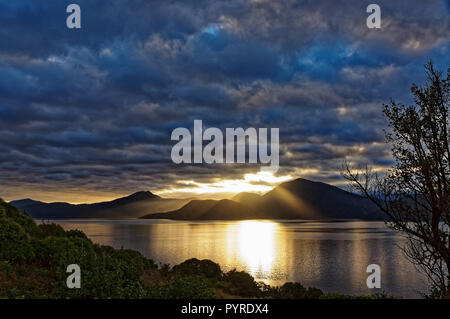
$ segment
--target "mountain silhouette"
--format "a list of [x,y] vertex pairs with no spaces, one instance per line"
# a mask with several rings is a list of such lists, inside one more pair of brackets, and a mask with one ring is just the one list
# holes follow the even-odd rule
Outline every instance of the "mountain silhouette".
[[232,200],[234,201],[248,205],[252,205],[258,202],[261,198],[261,196],[255,193],[245,192],[241,192],[233,197]]
[[72,204],[61,202],[48,203],[36,201],[29,199],[24,199],[10,202],[15,206],[22,210],[27,212],[30,216],[37,219],[42,218],[48,219],[53,218],[57,219],[62,218],[136,218],[154,212],[171,211],[180,207],[187,203],[189,199],[164,199],[148,191],[139,191],[128,196],[109,201],[90,204]]
[[282,184],[265,194],[256,204],[256,209],[266,218],[293,219],[382,219],[383,217],[374,204],[369,200],[361,196],[346,191],[334,186],[325,183],[312,181],[300,178]]
[[384,217],[368,199],[327,184],[300,178],[281,184],[262,196],[252,193],[239,193],[231,199],[217,200],[164,199],[148,191],[140,191],[128,196],[109,201],[91,204],[82,204],[76,205],[62,202],[46,203],[29,199],[16,200],[10,203],[37,219],[79,218],[103,218],[116,219],[133,218],[189,220],[228,220],[251,219],[297,219],[314,220],[347,219],[380,220]]
[[217,202],[216,200],[192,200],[181,208],[170,212],[164,213],[149,214],[141,218],[151,218],[156,219],[154,218],[171,219],[190,219],[194,220],[196,219],[200,219],[202,215],[206,213],[210,208],[214,206]]
[[253,219],[257,219],[258,217],[257,213],[251,208],[247,206],[229,199],[225,199],[221,200],[193,200],[181,208],[171,212],[165,213],[149,214],[141,218],[148,219],[166,219],[189,220],[234,220]]
[[43,202],[34,200],[27,198],[25,199],[24,199],[13,201],[10,203],[12,204],[20,209],[20,207],[24,207],[36,204],[46,204]]
[[231,200],[214,201],[210,200],[193,200],[181,208],[171,212],[145,215],[141,218],[153,219],[158,218],[164,219],[219,220],[252,219],[301,219],[310,220],[349,219],[380,220],[384,217],[369,200],[331,185],[299,178],[295,180],[281,184],[269,192],[262,196],[250,193],[240,193]]

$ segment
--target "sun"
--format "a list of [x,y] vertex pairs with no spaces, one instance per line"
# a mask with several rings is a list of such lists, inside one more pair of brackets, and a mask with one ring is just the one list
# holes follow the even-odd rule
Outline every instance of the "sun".
[[187,186],[184,187],[167,189],[158,193],[166,196],[167,194],[174,195],[184,195],[188,194],[197,195],[226,194],[230,195],[242,192],[248,192],[263,193],[269,191],[278,184],[292,179],[292,175],[278,176],[278,177],[269,172],[260,172],[256,173],[250,173],[246,174],[240,179],[224,179],[207,183],[201,183],[190,180],[181,180],[176,182]]

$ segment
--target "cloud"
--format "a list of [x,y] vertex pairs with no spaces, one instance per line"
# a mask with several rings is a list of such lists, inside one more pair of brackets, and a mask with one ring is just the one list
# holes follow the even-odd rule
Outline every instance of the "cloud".
[[432,58],[442,70],[449,66],[449,1],[379,1],[382,11],[382,30],[368,30],[365,24],[367,15],[364,2],[230,0],[226,1],[115,1],[107,4],[99,1],[77,1],[82,10],[82,29],[70,30],[65,27],[65,1],[34,0],[15,2],[0,0],[0,18],[4,26],[0,31],[0,160],[1,196],[13,200],[33,194],[41,198],[59,195],[67,200],[76,192],[86,192],[90,199],[129,193],[146,188],[157,191],[180,186],[177,181],[188,180],[206,184],[218,179],[239,180],[247,173],[258,173],[259,165],[175,165],[170,161],[171,131],[180,126],[192,129],[194,119],[202,119],[206,127],[280,127],[280,175],[301,176],[340,184],[338,163],[346,158],[383,167],[391,163],[388,147],[384,145],[382,129],[387,126],[380,109],[392,97],[409,104],[409,86],[424,81],[423,64]]

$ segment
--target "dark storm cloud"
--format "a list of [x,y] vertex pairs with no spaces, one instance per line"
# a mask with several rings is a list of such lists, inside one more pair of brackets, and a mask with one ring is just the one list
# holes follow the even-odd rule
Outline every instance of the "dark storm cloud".
[[40,187],[100,190],[123,194],[144,188],[160,190],[177,184],[177,180],[208,181],[215,178],[241,178],[246,171],[258,172],[258,166],[240,165],[182,166],[171,163],[171,131],[178,126],[192,128],[194,119],[202,119],[205,127],[280,127],[281,174],[296,174],[296,170],[315,168],[316,172],[304,177],[338,182],[338,164],[345,158],[382,166],[392,163],[384,142],[382,129],[386,126],[380,107],[392,97],[409,103],[409,88],[412,82],[423,83],[423,63],[432,58],[441,69],[449,65],[449,1],[378,1],[382,9],[382,30],[370,30],[365,26],[367,2],[361,1],[266,1],[262,0],[200,1],[76,1],[82,9],[82,30],[70,30],[65,27],[66,6],[74,1],[45,0],[13,1],[0,0],[0,110],[0,163],[1,195],[10,198],[23,197],[12,190],[16,185],[36,185]]

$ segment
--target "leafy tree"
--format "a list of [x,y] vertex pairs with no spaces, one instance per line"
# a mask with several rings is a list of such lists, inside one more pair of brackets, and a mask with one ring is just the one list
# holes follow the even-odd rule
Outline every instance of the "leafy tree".
[[246,297],[260,297],[262,293],[254,279],[251,275],[243,271],[232,270],[225,274],[224,279],[227,283],[231,284],[231,289],[230,287],[229,292],[235,295]]
[[23,261],[34,257],[34,252],[30,242],[29,236],[28,236],[20,225],[14,221],[8,218],[0,218],[0,259],[4,259],[8,261]]
[[195,276],[190,276],[186,277],[176,276],[172,281],[165,285],[154,287],[149,288],[147,292],[147,296],[151,298],[160,299],[208,299],[215,298],[215,294],[209,285],[207,279],[203,277]]
[[441,295],[450,297],[449,275],[450,271],[450,206],[449,131],[449,82],[450,68],[447,72],[447,77],[443,78],[442,73],[435,69],[433,63],[429,62],[426,66],[427,82],[425,86],[412,85],[411,91],[414,97],[414,105],[407,106],[392,101],[384,107],[383,111],[389,122],[390,129],[386,134],[386,140],[392,147],[392,154],[396,164],[385,175],[381,176],[373,172],[370,168],[356,169],[346,163],[344,175],[358,191],[370,199],[389,219],[388,226],[407,235],[408,241],[404,249],[407,255],[429,278],[432,290],[439,291]]
[[176,274],[179,274],[183,276],[198,276],[200,275],[209,278],[220,279],[222,276],[222,272],[219,265],[209,260],[199,260],[195,258],[187,260],[180,264],[173,267],[172,271]]
[[320,289],[314,288],[306,288],[299,283],[288,282],[281,286],[282,287],[271,288],[268,295],[273,298],[286,299],[318,299],[322,297],[324,293]]

